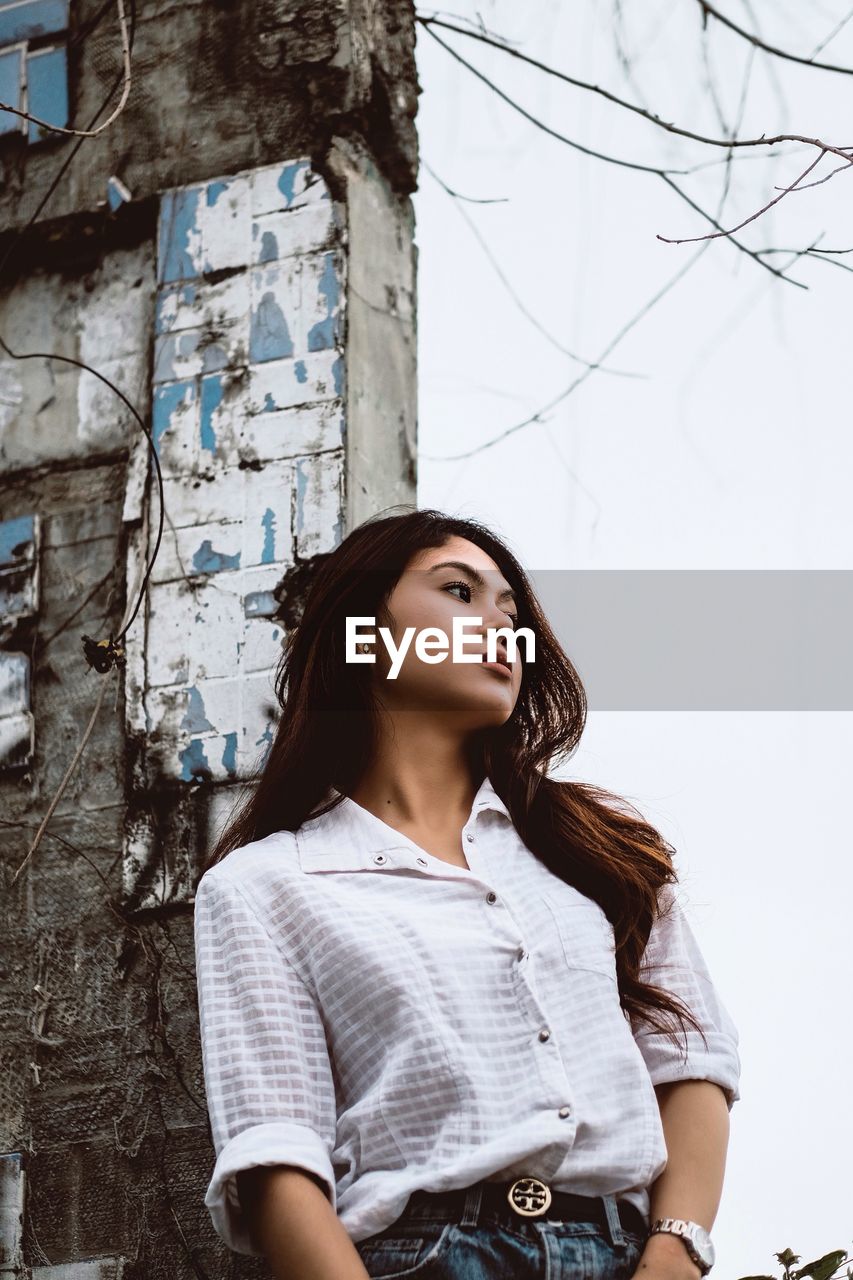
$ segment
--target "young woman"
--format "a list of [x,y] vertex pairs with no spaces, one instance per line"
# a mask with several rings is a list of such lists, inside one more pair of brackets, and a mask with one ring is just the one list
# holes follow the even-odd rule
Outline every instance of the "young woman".
[[[710,1232],[721,1195],[732,1104],[739,1098],[738,1036],[675,895],[674,850],[628,805],[589,783],[553,780],[547,770],[577,748],[587,706],[579,677],[559,645],[515,556],[484,524],[426,510],[374,518],[354,530],[320,565],[276,676],[281,716],[265,764],[214,848],[195,895],[195,937],[203,1066],[216,1160],[205,1200],[216,1230],[235,1252],[266,1256],[276,1280],[504,1280],[629,1280],[695,1280],[714,1263]],[[379,628],[400,648],[408,629],[438,628],[452,643],[454,619],[468,621],[467,663],[412,644],[397,663]],[[499,663],[486,663],[488,637],[499,628],[530,629],[534,656],[497,633]],[[347,648],[350,626],[362,633],[357,655]]]

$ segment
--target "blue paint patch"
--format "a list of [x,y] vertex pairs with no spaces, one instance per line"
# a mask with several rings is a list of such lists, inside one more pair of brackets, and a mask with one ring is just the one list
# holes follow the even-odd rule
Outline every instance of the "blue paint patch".
[[263,770],[268,759],[273,740],[272,724],[268,723],[261,737],[253,745],[260,746],[265,743],[266,747],[261,760],[258,763],[258,768]]
[[205,538],[193,557],[193,572],[198,573],[205,573],[209,574],[237,569],[240,567],[241,552],[230,555],[215,551],[210,540]]
[[236,732],[231,732],[224,735],[225,743],[221,763],[230,777],[236,776],[236,760],[237,738]]
[[180,381],[172,384],[157,386],[154,391],[152,410],[152,436],[155,449],[160,458],[159,442],[163,435],[172,425],[172,417],[180,408],[186,408],[192,404],[194,396],[194,384],[190,381]]
[[251,315],[250,338],[250,359],[257,363],[292,356],[294,349],[285,317],[272,291],[268,289]]
[[244,615],[248,618],[273,616],[278,608],[278,604],[272,591],[267,590],[248,593],[244,599]]
[[201,447],[208,450],[212,455],[216,455],[216,436],[212,421],[214,412],[221,405],[224,395],[221,377],[216,373],[207,377],[203,377],[201,382],[200,431]]
[[294,373],[298,382],[301,384],[305,384],[308,378],[307,369],[304,360],[297,360],[294,364]]
[[215,181],[207,185],[206,192],[206,203],[208,207],[214,207],[220,197],[228,188],[228,183],[224,181]]
[[267,230],[263,232],[258,261],[264,263],[275,261],[278,259],[278,244],[275,236],[271,231]]
[[187,331],[174,334],[156,335],[155,340],[154,365],[153,380],[154,384],[179,380],[178,361],[185,361],[196,352],[200,336],[197,331]]
[[272,412],[276,410],[277,406],[273,399],[271,392],[266,392],[265,397],[264,404],[261,412]]
[[304,162],[297,162],[285,166],[278,179],[278,186],[285,198],[286,207],[290,207],[294,200],[296,179],[299,173],[307,169],[308,165]]
[[261,558],[263,564],[275,562],[275,529],[276,517],[272,509],[267,508],[260,522],[265,532],[264,543]]
[[334,348],[338,335],[336,309],[339,297],[339,287],[335,269],[334,255],[328,252],[324,257],[324,268],[318,283],[319,294],[325,301],[326,317],[311,327],[308,336],[308,351],[316,351]]
[[223,371],[228,365],[228,354],[224,348],[213,342],[202,350],[202,374]]
[[187,690],[188,696],[187,710],[180,724],[181,729],[192,734],[215,730],[215,726],[207,719],[202,695],[196,686],[192,686]]
[[35,539],[35,515],[24,515],[0,522],[0,566],[5,567],[18,565],[27,558]]
[[212,779],[212,773],[204,751],[204,741],[194,738],[185,749],[178,753],[182,766],[181,780],[187,782],[207,780]]
[[165,192],[161,199],[160,216],[158,226],[157,277],[160,282],[172,282],[196,277],[199,273],[189,252],[190,235],[197,231],[197,217],[200,191],[197,187]]
[[345,367],[343,357],[339,356],[335,361],[332,367],[332,372],[334,385],[335,395],[339,397],[343,395],[343,391]]
[[158,294],[155,306],[155,333],[160,334],[171,332],[171,322],[166,321],[165,316],[167,305],[172,299],[177,298],[179,305],[192,305],[196,299],[196,289],[193,284],[187,283],[178,287],[161,290]]

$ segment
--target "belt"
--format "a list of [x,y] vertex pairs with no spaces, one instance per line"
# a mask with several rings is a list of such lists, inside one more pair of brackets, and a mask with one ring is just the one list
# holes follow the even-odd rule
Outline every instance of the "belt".
[[[524,1176],[511,1181],[482,1181],[481,1211],[488,1210],[498,1215],[555,1221],[573,1221],[592,1222],[606,1229],[607,1220],[604,1202],[601,1196],[591,1196],[555,1190],[536,1177]],[[420,1189],[410,1195],[406,1210],[433,1207],[441,1213],[462,1213],[469,1188],[456,1188],[437,1192],[430,1192]],[[622,1200],[615,1204],[624,1230],[648,1234],[649,1225],[639,1208],[630,1201]]]

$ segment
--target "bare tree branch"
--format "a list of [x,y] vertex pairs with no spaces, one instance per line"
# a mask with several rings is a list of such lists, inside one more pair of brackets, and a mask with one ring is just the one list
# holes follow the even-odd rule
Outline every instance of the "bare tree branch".
[[[707,145],[724,148],[735,147],[761,147],[777,145],[783,142],[805,143],[822,151],[838,154],[842,159],[848,160],[851,146],[839,147],[815,137],[785,133],[746,139],[709,137],[668,122],[649,110],[630,102],[603,88],[569,75],[481,33],[467,30],[437,19],[425,18],[419,15],[417,19],[438,43],[500,94],[499,90],[432,31],[432,26],[439,26],[496,48],[545,73],[573,86],[602,97],[608,101],[645,119],[667,132]],[[593,152],[588,153],[611,162],[646,171],[661,172],[652,167],[606,157]],[[670,168],[669,173],[684,172]]]
[[[721,230],[715,233],[709,233],[703,236],[677,239],[668,238],[658,234],[656,238],[666,243],[679,244],[730,236],[733,232],[738,231],[751,222],[755,220],[772,207],[780,202],[785,196],[798,188],[798,184],[813,170],[823,157],[821,152],[795,180],[792,185],[779,189],[781,193],[760,209],[729,230]],[[836,169],[820,181],[826,181],[840,170]],[[849,167],[853,163],[850,159],[844,167]]]
[[[550,136],[583,153],[612,164],[647,173],[660,178],[693,209],[720,231],[724,230],[717,221],[685,193],[672,179],[671,174],[682,175],[683,171],[675,169],[662,169],[621,160],[587,148],[553,129],[524,108],[497,86],[487,77],[432,31],[431,26],[426,24],[425,28],[434,40],[499,97],[536,127]],[[746,246],[731,235],[727,235],[729,241],[763,268],[779,278],[801,288],[808,287],[765,262]],[[738,145],[733,141],[720,144],[727,147]],[[794,138],[795,141],[809,141],[801,138]],[[845,161],[850,158],[844,154]]]
[[[456,204],[457,210],[477,240],[496,274],[509,293],[521,313],[546,339],[557,350],[577,363],[590,368],[600,368],[602,372],[620,377],[640,379],[645,378],[645,374],[608,368],[582,358],[561,344],[526,307],[504,272],[500,264],[476,224],[467,213],[461,204]],[[458,200],[458,195],[439,176],[429,165],[421,155],[419,159],[421,165],[447,194]]]
[[762,51],[784,60],[826,71],[853,76],[853,68],[814,61],[814,54],[809,57],[805,57],[787,52],[765,42],[758,35],[749,32],[724,15],[706,0],[696,0],[703,12],[703,27],[707,22],[709,16]]

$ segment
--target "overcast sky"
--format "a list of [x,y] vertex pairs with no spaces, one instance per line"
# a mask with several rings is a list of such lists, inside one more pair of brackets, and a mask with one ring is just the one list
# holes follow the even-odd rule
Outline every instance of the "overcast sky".
[[[853,562],[849,391],[853,273],[803,257],[788,269],[808,290],[779,280],[723,239],[711,242],[680,280],[579,385],[538,422],[512,430],[564,393],[586,368],[567,353],[595,363],[622,328],[696,255],[702,244],[667,244],[656,238],[701,236],[712,229],[657,177],[587,158],[524,120],[421,30],[419,34],[421,189],[415,196],[419,258],[419,504],[482,518],[507,538],[527,569],[845,569]],[[686,908],[719,989],[740,1030],[743,1098],[735,1104],[723,1201],[713,1230],[720,1278],[782,1273],[773,1254],[789,1246],[806,1260],[853,1244],[850,1075],[850,786],[853,713],[764,712],[591,712],[581,747],[564,771],[628,796],[675,846]],[[526,54],[613,91],[694,132],[722,137],[744,111],[739,137],[794,133],[848,146],[851,78],[769,58],[710,21],[703,55],[699,3],[621,0],[621,4],[456,0],[451,13],[506,35]],[[436,33],[538,119],[589,148],[658,168],[702,170],[674,178],[702,207],[717,212],[725,173],[722,150],[688,142],[470,39],[440,30]],[[829,181],[789,196],[738,235],[748,247],[791,250],[764,259],[782,269],[807,245],[851,247],[851,175],[841,172]],[[721,225],[734,227],[792,183],[816,153],[791,144],[776,158],[745,150],[733,165]],[[809,56],[846,17],[847,0],[794,5],[758,6],[766,42]],[[852,20],[818,54],[825,61],[853,67]],[[734,20],[755,30],[753,5],[719,0]],[[842,161],[829,155],[805,181],[821,178]],[[454,200],[426,168],[454,190],[483,203]]]

